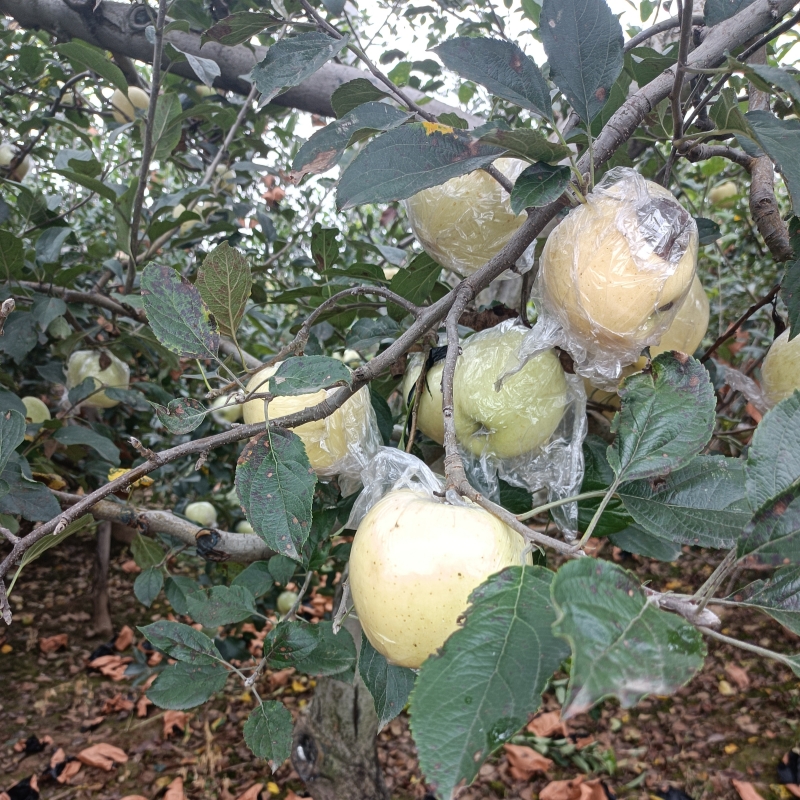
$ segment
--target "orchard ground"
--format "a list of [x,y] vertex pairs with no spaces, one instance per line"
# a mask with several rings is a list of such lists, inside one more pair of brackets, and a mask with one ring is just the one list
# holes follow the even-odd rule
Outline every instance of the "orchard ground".
[[[165,712],[149,705],[141,716],[142,688],[126,677],[118,681],[86,667],[90,656],[104,641],[91,631],[93,536],[81,532],[25,569],[12,600],[20,624],[4,630],[0,650],[0,668],[4,677],[0,693],[0,791],[36,774],[42,800],[115,800],[128,796],[233,800],[258,783],[264,784],[261,797],[303,798],[303,786],[287,762],[272,776],[263,761],[254,758],[242,740],[241,729],[254,701],[234,679],[214,701],[188,712]],[[777,762],[800,738],[800,684],[784,666],[711,641],[704,670],[674,697],[649,697],[632,710],[621,710],[615,700],[602,703],[594,712],[567,721],[567,739],[558,729],[543,740],[553,764],[546,773],[519,780],[525,768],[502,751],[483,766],[477,781],[461,798],[534,798],[551,781],[573,779],[592,769],[586,779],[599,778],[619,797],[647,800],[658,788],[678,787],[694,800],[736,800],[732,779],[752,783],[764,800],[777,800],[791,796],[778,783]],[[426,795],[404,713],[379,735],[379,755],[392,798],[421,800]],[[627,568],[648,571],[654,588],[685,591],[709,575],[714,564],[688,547],[681,561],[669,565],[628,556],[605,543],[602,554]],[[723,620],[723,632],[787,653],[797,649],[797,637],[765,617],[756,618],[742,609],[715,607]],[[146,622],[133,596],[129,548],[113,542],[110,584],[112,615],[116,632]],[[98,742],[119,747],[129,759],[108,771],[85,765],[64,785],[45,774],[58,747],[68,759]],[[264,674],[259,689],[262,697],[283,701],[295,716],[311,699],[314,681],[286,670]],[[558,673],[545,695],[541,714],[559,709],[557,695],[565,675]],[[43,751],[28,755],[18,750],[30,736],[53,738]],[[133,644],[120,651],[111,650],[110,667],[130,656],[142,637],[137,633]],[[48,637],[66,635],[65,647],[46,654]],[[171,610],[160,598],[149,611],[152,619]],[[184,795],[165,793],[181,777]],[[753,569],[741,577],[755,579],[762,576]],[[269,794],[271,780],[281,792]]]

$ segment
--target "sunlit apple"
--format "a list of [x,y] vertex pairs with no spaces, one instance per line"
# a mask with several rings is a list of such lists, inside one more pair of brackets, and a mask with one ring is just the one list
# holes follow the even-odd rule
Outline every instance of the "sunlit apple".
[[133,121],[136,117],[136,109],[144,111],[149,107],[149,95],[141,89],[134,86],[129,87],[127,96],[119,89],[115,90],[111,98],[112,114],[115,121],[121,124]]

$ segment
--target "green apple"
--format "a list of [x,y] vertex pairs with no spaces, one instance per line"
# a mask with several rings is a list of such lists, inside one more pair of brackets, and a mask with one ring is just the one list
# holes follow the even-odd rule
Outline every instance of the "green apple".
[[715,186],[709,191],[708,198],[711,204],[723,207],[732,207],[735,203],[735,198],[739,195],[739,190],[736,184],[732,181],[726,181]]
[[[444,361],[441,360],[432,365],[426,374],[417,412],[417,429],[441,445],[444,440],[444,434],[443,401],[441,384]],[[405,374],[402,385],[403,398],[410,408],[414,402],[412,392],[415,388],[421,369],[421,358],[409,360],[409,366]]]
[[51,414],[45,403],[37,397],[31,396],[26,396],[21,399],[26,409],[26,421],[31,424],[40,424],[51,419]]
[[[306,423],[293,429],[294,433],[303,441],[310,464],[316,470],[328,470],[344,458],[369,430],[371,423],[371,402],[368,387],[363,387],[342,406],[327,418]],[[328,392],[321,390],[315,393],[292,396],[276,396],[268,405],[269,418],[273,419],[300,411],[320,403],[328,396]],[[246,425],[265,421],[264,400],[254,398],[243,405],[243,417]],[[262,369],[253,376],[247,386],[248,393],[258,390],[265,393],[269,391],[268,379],[278,370],[279,364]]]
[[762,388],[767,399],[771,404],[775,404],[792,395],[796,390],[800,389],[800,335],[789,342],[790,330],[788,328],[774,340],[765,358],[761,368],[762,380]]
[[[111,353],[105,350],[83,350],[73,352],[68,362],[67,369],[67,388],[71,389],[80,384],[88,378],[92,378],[96,388],[102,386],[109,388],[129,389],[130,371],[128,365]],[[120,401],[109,398],[104,391],[94,393],[81,404],[88,407],[103,408],[111,408],[118,405]]]
[[218,186],[221,191],[231,193],[235,190],[236,186],[235,180],[236,178],[236,174],[234,170],[230,169],[224,165],[221,164],[216,167],[216,172],[218,180]]
[[210,406],[213,419],[219,424],[225,426],[230,426],[231,423],[238,422],[242,416],[242,404],[238,403],[233,403],[228,396],[222,395],[214,400]]
[[[509,196],[496,180],[483,170],[477,170],[415,194],[406,201],[406,208],[413,233],[427,253],[443,267],[462,276],[468,276],[482,267],[501,250],[526,219],[526,214],[514,214],[511,210]],[[529,164],[516,159],[497,159],[493,165],[513,182]]]
[[133,121],[136,117],[136,109],[145,111],[149,105],[149,95],[141,89],[132,85],[128,90],[127,96],[119,89],[115,90],[111,98],[112,114],[115,121],[121,124]]
[[[31,160],[29,155],[26,155],[9,176],[13,180],[20,183],[28,173],[31,166]],[[7,143],[0,145],[0,167],[8,167],[14,160],[17,154],[16,149]]]
[[[560,322],[570,336],[582,343],[590,352],[595,349],[628,351],[668,324],[675,307],[687,294],[695,275],[698,246],[696,225],[670,192],[655,183],[636,177],[636,181],[645,182],[650,206],[640,203],[635,185],[628,178],[607,187],[603,193],[590,195],[587,202],[572,210],[548,237],[541,259],[540,276],[544,305]],[[666,253],[656,251],[641,228],[641,214],[647,221],[669,216],[673,227],[689,234],[688,246],[676,263],[663,258]],[[667,248],[674,239],[673,235],[659,240]]]
[[184,517],[202,527],[211,528],[215,527],[217,522],[217,512],[214,506],[210,502],[204,501],[197,501],[187,505],[184,512]]
[[458,620],[467,607],[470,593],[491,575],[509,566],[522,564],[525,542],[521,536],[484,510],[475,505],[455,506],[409,489],[388,492],[365,516],[355,534],[349,562],[349,581],[356,613],[368,640],[389,662],[403,667],[418,668],[459,627]]
[[287,590],[280,593],[276,602],[276,607],[279,613],[283,615],[287,614],[291,609],[293,607],[299,596],[297,592]]
[[246,520],[240,520],[235,527],[235,532],[242,534],[251,534],[255,532],[250,522]]

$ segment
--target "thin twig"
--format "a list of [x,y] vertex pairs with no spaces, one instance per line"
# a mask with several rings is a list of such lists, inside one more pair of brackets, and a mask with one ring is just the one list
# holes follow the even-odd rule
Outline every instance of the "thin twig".
[[[640,32],[631,38],[624,46],[624,52],[628,52],[654,36],[664,32],[681,26],[682,21],[680,16],[675,16],[654,25]],[[692,24],[699,26],[704,24],[704,18],[702,14],[697,14],[692,17]]]
[[770,650],[750,643],[735,639],[703,626],[698,626],[699,630],[706,635],[724,643],[756,654],[779,662],[794,670],[798,669],[798,662],[785,655]]
[[[426,382],[428,358],[431,350],[430,345],[426,343],[423,353],[422,364],[420,373],[415,384],[415,392],[413,404],[411,411],[410,427],[406,444],[405,451],[409,454],[413,448],[414,440],[416,435],[418,414],[423,390]],[[406,397],[402,400],[406,403]]]

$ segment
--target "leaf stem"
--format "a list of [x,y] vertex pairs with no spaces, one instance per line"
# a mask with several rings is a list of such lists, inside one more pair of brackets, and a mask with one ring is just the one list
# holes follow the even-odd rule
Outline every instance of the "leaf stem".
[[572,502],[605,496],[607,490],[596,490],[588,492],[582,493],[553,501],[516,516],[519,521],[523,521],[549,510]]
[[580,547],[584,546],[591,536],[608,504],[615,494],[620,482],[619,479],[615,479],[614,483],[609,487],[591,520],[583,536],[580,541]]
[[791,658],[780,653],[730,637],[703,626],[698,626],[698,630],[707,635],[722,642],[730,645],[759,655],[779,662],[787,666],[797,674],[800,672],[800,665]]

